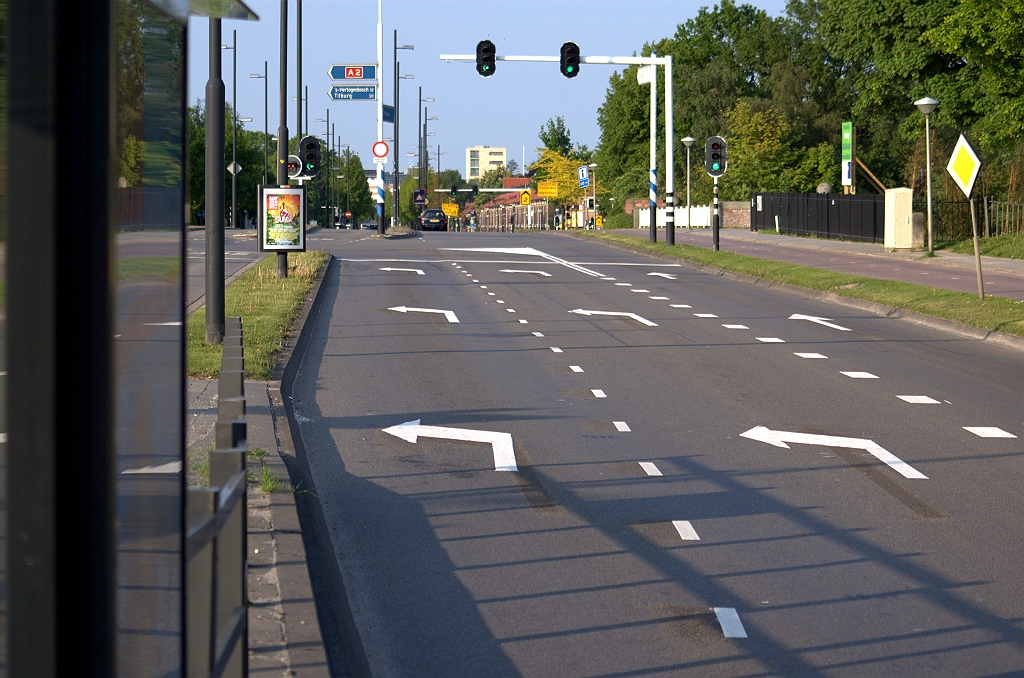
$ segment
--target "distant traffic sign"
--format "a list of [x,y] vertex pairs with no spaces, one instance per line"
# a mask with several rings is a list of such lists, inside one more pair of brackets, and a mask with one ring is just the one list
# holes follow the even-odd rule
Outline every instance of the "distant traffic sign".
[[964,135],[961,134],[955,146],[946,170],[967,198],[971,198],[974,185],[981,168],[982,163]]
[[227,168],[228,172],[233,175],[237,175],[238,173],[242,171],[242,167],[236,162],[232,162]]
[[459,208],[458,204],[454,203],[446,203],[441,205],[442,210],[446,217],[457,217],[459,212]]
[[383,108],[383,122],[386,123],[394,124],[395,120],[395,108],[384,103]]
[[333,64],[328,71],[329,77],[333,80],[376,80],[376,66],[367,64]]
[[520,193],[520,205],[527,206],[531,204],[531,194],[529,190],[525,190]]
[[589,187],[590,182],[589,177],[589,168],[586,164],[578,167],[579,188],[585,188]]
[[335,85],[329,91],[329,95],[334,101],[353,100],[377,100],[377,85]]
[[426,195],[426,189],[416,188],[413,192],[413,200],[414,204],[418,206],[422,206],[427,204]]
[[386,158],[389,152],[389,148],[387,143],[383,141],[376,141],[373,145],[371,150],[375,158]]
[[548,181],[538,182],[537,189],[538,196],[544,198],[557,198],[558,194],[559,186],[558,182]]

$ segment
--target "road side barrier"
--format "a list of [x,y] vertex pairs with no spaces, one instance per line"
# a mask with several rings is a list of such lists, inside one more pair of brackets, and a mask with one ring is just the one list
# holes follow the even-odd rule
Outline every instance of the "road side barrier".
[[222,367],[218,380],[218,418],[215,431],[215,448],[210,454],[210,488],[188,488],[186,499],[185,590],[186,678],[242,678],[248,675],[246,496],[246,435],[242,323],[240,317],[227,317],[225,321]]

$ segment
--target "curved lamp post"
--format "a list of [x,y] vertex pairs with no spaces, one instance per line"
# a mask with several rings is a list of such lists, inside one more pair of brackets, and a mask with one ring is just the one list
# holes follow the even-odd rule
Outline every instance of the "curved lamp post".
[[914,102],[914,105],[924,114],[926,123],[926,174],[927,208],[928,248],[930,254],[934,254],[933,243],[932,206],[932,188],[931,171],[930,148],[930,115],[940,102],[930,97],[926,97]]

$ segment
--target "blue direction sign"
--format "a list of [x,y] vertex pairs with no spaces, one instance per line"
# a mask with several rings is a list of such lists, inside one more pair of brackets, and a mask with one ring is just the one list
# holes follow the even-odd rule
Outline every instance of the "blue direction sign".
[[384,103],[383,108],[383,121],[386,123],[394,124],[395,120],[395,108]]
[[334,101],[353,100],[377,100],[377,85],[335,85],[329,91],[329,95]]
[[376,80],[376,65],[360,64],[333,64],[329,69],[328,74],[332,80]]

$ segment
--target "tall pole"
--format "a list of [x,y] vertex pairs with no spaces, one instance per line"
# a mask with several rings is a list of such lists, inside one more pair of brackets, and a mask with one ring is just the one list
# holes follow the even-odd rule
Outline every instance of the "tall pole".
[[[927,213],[928,245],[929,253],[934,255],[933,240],[932,213],[932,182],[930,152],[930,113],[925,115],[926,125],[926,177],[927,199]],[[972,206],[972,220],[973,218],[973,204]]]
[[[649,192],[650,234],[650,242],[657,243],[657,226],[656,222],[657,212],[656,197],[657,199],[656,138],[657,121],[656,117],[657,87],[657,66],[652,64],[650,98],[650,127]],[[652,51],[651,56],[657,56]]]
[[713,243],[713,251],[719,251],[719,229],[720,227],[719,218],[718,177],[714,177],[713,200],[713,223],[712,227]]
[[[287,100],[287,28],[288,0],[281,0],[280,21],[280,54],[279,119],[277,157],[277,184],[282,187],[288,186],[287,162],[288,158]],[[282,279],[287,277],[287,252],[277,252],[277,278]]]
[[225,324],[224,297],[224,158],[225,91],[222,75],[221,19],[210,18],[209,23],[209,77],[206,87],[205,207],[206,211],[205,240],[206,253],[205,266],[206,343],[211,344],[222,344]]
[[296,71],[297,75],[296,80],[297,94],[296,141],[300,139],[303,133],[302,121],[303,117],[302,52],[302,33],[303,29],[302,6],[302,0],[296,0],[296,24],[297,34]]
[[309,109],[308,88],[308,84],[304,89],[305,120],[304,125],[304,129],[308,135],[309,132]]
[[418,144],[417,148],[418,184],[418,188],[424,188],[422,166],[423,166],[422,151],[423,142],[422,135],[423,124],[422,119],[423,104],[422,97],[422,87],[418,87],[418,120],[417,124]]
[[[382,0],[378,0],[377,45],[377,79],[379,91],[377,98],[377,140],[382,141],[384,137],[383,104],[383,35],[382,12]],[[383,178],[384,168],[384,163],[376,163],[376,188],[375,193],[378,224],[378,234],[383,235],[386,229],[384,218],[384,182]]]
[[687,168],[686,172],[687,182],[687,228],[688,230],[692,228],[691,210],[691,179],[690,175],[691,169],[691,165],[690,146],[688,145],[686,150],[687,156]]
[[393,205],[392,226],[399,226],[399,157],[400,153],[399,136],[399,64],[397,60],[397,29],[394,29],[393,34],[393,135],[392,145],[393,157],[393,172],[392,191]]
[[673,82],[672,63],[671,54],[664,57],[665,83],[665,123],[666,145],[666,172],[665,179],[666,201],[666,245],[675,245],[674,188],[674,181],[673,94],[672,86]]
[[264,170],[263,185],[266,186],[268,179],[268,165],[269,143],[269,123],[268,100],[268,63],[265,59],[264,77],[265,101],[265,111],[264,119],[265,123],[264,144]]
[[233,89],[231,122],[232,128],[232,169],[231,173],[232,177],[232,198],[230,223],[232,228],[237,228],[236,214],[237,210],[237,186],[235,166],[237,162],[236,152],[237,142],[237,50],[237,30],[233,30],[233,43],[232,47],[233,65]]

